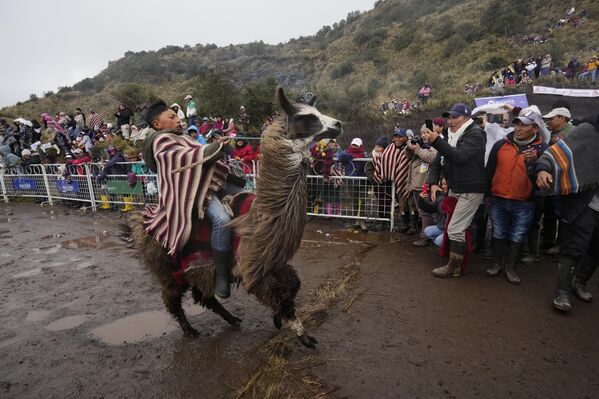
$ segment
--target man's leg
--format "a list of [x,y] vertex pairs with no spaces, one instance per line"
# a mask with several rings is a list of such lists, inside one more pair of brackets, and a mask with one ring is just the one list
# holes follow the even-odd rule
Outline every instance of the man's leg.
[[509,282],[516,285],[520,284],[520,278],[516,273],[516,268],[520,260],[520,253],[534,217],[535,207],[534,202],[511,201],[512,208],[510,225],[509,240],[509,248],[507,253],[506,266],[506,275]]
[[216,277],[215,288],[216,295],[222,298],[226,298],[230,295],[231,269],[232,265],[231,242],[231,228],[225,225],[230,221],[230,216],[226,213],[223,205],[217,197],[214,197],[208,201],[206,208],[206,216],[212,223],[211,247],[213,251]]
[[587,253],[583,257],[577,269],[572,285],[575,296],[583,301],[588,303],[592,302],[592,295],[588,290],[586,285],[596,270],[599,264],[599,228],[595,228]]
[[492,267],[486,270],[486,275],[490,277],[497,276],[504,266],[503,260],[507,243],[509,228],[510,215],[507,207],[506,206],[506,200],[494,197],[491,208],[491,218],[493,226],[493,236],[492,240],[493,254],[493,258],[494,262]]

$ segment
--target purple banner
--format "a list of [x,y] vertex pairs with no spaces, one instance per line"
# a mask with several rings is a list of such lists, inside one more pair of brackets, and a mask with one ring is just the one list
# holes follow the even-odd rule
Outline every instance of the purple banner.
[[475,98],[475,102],[477,107],[485,105],[499,105],[508,104],[515,107],[525,108],[529,106],[527,99],[526,94],[517,94],[515,95],[502,96],[490,97],[485,97]]

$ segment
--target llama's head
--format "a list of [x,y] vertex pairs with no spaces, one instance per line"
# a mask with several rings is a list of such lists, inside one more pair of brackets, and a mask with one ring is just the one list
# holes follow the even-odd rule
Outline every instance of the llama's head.
[[287,117],[285,134],[285,138],[293,140],[300,139],[308,142],[325,138],[335,138],[342,133],[342,124],[340,121],[320,113],[313,105],[317,96],[313,96],[309,103],[291,103],[287,98],[282,88],[278,87],[277,93],[279,102]]

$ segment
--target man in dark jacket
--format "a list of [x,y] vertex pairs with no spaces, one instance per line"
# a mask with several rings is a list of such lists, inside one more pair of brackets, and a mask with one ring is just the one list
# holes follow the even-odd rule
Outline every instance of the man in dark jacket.
[[431,189],[431,197],[434,201],[439,190],[439,181],[442,171],[447,180],[450,191],[449,195],[457,198],[457,203],[447,230],[449,241],[450,254],[449,261],[446,265],[433,270],[433,275],[440,277],[458,277],[461,273],[460,268],[466,249],[466,230],[470,225],[479,206],[483,201],[484,195],[488,189],[488,182],[484,164],[486,140],[485,134],[481,127],[474,123],[471,117],[471,108],[464,104],[458,103],[453,106],[451,110],[442,115],[448,119],[449,128],[447,141],[443,140],[437,132],[426,129],[422,134],[423,139],[439,152],[430,167],[429,176],[429,185]]
[[119,107],[114,115],[117,119],[117,124],[120,129],[124,139],[129,139],[130,133],[130,121],[132,116],[132,112],[124,105],[120,103]]
[[569,297],[572,290],[577,297],[585,302],[592,302],[592,295],[585,287],[599,264],[599,171],[596,166],[596,156],[599,151],[599,115],[595,115],[574,128],[567,136],[550,146],[536,164],[537,184],[540,189],[551,190],[553,194],[562,195],[563,206],[560,215],[560,221],[568,224],[568,231],[560,245],[559,270],[553,304],[554,308],[567,313],[571,308]]

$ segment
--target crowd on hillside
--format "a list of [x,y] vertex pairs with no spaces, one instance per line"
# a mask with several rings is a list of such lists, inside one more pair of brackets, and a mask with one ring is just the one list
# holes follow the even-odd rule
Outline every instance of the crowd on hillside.
[[428,100],[431,95],[431,88],[429,84],[425,83],[418,92],[416,101],[414,102],[404,98],[400,101],[394,98],[393,100],[383,102],[379,107],[379,111],[384,115],[393,114],[407,114],[413,111],[425,106]]
[[506,87],[514,87],[520,85],[531,84],[536,78],[544,76],[553,76],[558,75],[570,79],[588,80],[595,84],[599,62],[596,56],[592,56],[588,61],[581,64],[577,57],[572,57],[564,68],[560,68],[555,62],[551,55],[548,52],[545,56],[533,57],[518,59],[494,72],[487,82],[487,86],[497,93],[502,93]]
[[539,44],[544,43],[550,40],[554,31],[559,30],[568,25],[575,27],[577,27],[583,23],[587,17],[587,11],[583,7],[580,12],[576,15],[576,8],[572,7],[565,12],[562,16],[552,21],[545,28],[545,33],[528,33],[518,36],[513,36],[508,39],[510,43],[514,48],[522,45]]

